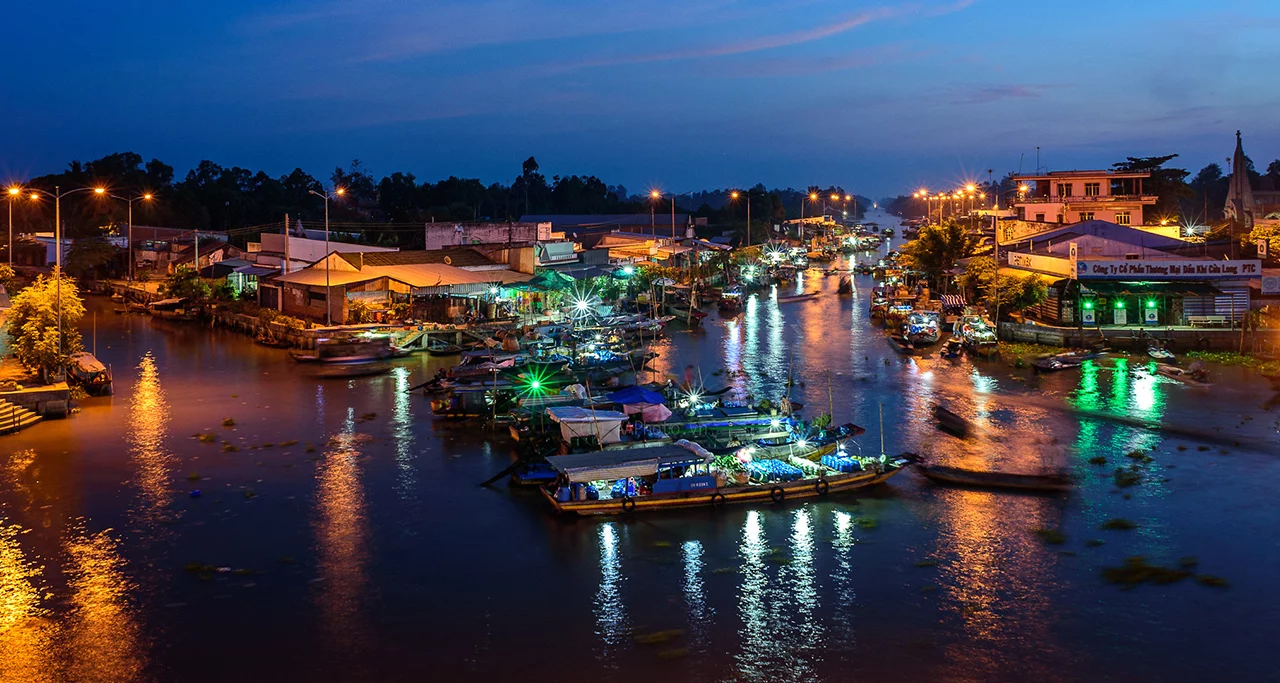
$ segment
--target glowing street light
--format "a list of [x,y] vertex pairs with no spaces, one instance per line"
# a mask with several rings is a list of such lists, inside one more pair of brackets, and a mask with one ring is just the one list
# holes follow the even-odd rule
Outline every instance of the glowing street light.
[[[329,224],[329,200],[344,196],[345,188],[338,187],[331,193],[327,191],[322,193],[310,189],[308,193],[320,197],[324,200],[325,236],[325,260],[326,294],[325,298],[326,306],[326,326],[331,326],[331,308],[332,308],[330,279]],[[197,273],[199,269],[198,256],[197,257]],[[198,236],[197,238],[197,251],[198,249]]]
[[[134,270],[135,266],[133,252],[132,227],[133,227],[132,210],[132,206],[135,201],[149,201],[153,199],[153,195],[148,192],[138,196],[130,197],[124,197],[108,194],[105,187],[94,188],[95,195],[102,197],[107,197],[126,202],[128,209],[128,229],[127,233],[129,266],[128,267],[128,278],[131,283],[134,278]],[[196,266],[198,274],[199,265],[197,260]]]
[[16,186],[10,186],[8,190],[9,199],[8,204],[9,234],[8,244],[9,258],[9,265],[12,269],[14,248],[13,235],[13,201],[21,196],[22,191],[20,187]]
[[[751,225],[750,210],[751,209],[749,195],[749,190],[746,200],[746,213],[747,217],[746,234],[746,241],[745,246],[750,247],[751,234],[750,236]],[[730,193],[731,199],[736,201],[740,197],[740,193],[737,190]]]

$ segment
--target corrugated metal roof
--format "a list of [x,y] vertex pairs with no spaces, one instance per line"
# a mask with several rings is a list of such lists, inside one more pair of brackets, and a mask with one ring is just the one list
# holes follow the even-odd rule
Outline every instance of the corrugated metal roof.
[[[371,281],[381,277],[388,277],[415,288],[444,287],[483,284],[498,282],[503,284],[528,281],[533,276],[508,270],[468,271],[454,266],[442,264],[419,263],[387,266],[366,266],[361,271],[331,270],[328,281],[329,285],[344,285]],[[325,270],[321,265],[305,269],[279,277],[276,281],[305,285],[326,285]]]

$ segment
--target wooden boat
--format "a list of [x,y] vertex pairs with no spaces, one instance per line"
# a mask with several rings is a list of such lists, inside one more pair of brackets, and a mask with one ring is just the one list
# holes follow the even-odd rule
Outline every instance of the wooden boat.
[[193,321],[197,318],[198,307],[190,303],[184,298],[172,298],[150,303],[149,310],[153,317],[171,320],[186,321]]
[[723,313],[736,313],[741,310],[744,297],[741,289],[728,289],[723,291],[718,302],[718,308]]
[[957,358],[961,356],[963,351],[963,345],[961,340],[953,336],[944,343],[939,353],[940,356],[946,358]]
[[909,339],[914,346],[927,346],[938,342],[941,334],[940,329],[941,324],[939,315],[931,311],[914,311],[908,313],[904,325],[905,336]]
[[1208,380],[1208,371],[1203,369],[1191,370],[1186,369],[1176,366],[1164,364],[1158,364],[1156,368],[1157,374],[1178,382],[1191,386],[1205,387],[1214,385]]
[[424,350],[431,356],[436,357],[459,355],[463,351],[462,347],[456,344],[450,344],[442,342],[438,340],[432,340],[424,346]]
[[389,371],[392,367],[390,363],[384,360],[348,360],[344,361],[323,362],[317,365],[315,371],[316,377],[327,378],[349,378],[378,375]]
[[1176,357],[1174,353],[1166,348],[1158,342],[1152,342],[1147,348],[1146,352],[1148,356],[1160,362],[1171,363],[1176,362]]
[[1073,486],[1071,479],[1064,473],[1026,474],[999,472],[979,471],[914,462],[916,469],[932,482],[971,487],[1025,491],[1054,492],[1069,491]]
[[937,421],[940,428],[959,437],[963,438],[967,437],[971,430],[971,425],[968,420],[949,410],[943,406],[939,405],[934,407],[934,416]]
[[315,350],[299,350],[290,352],[291,357],[297,362],[334,363],[347,364],[383,360],[402,356],[408,353],[392,345],[390,336],[364,333],[350,337],[321,338],[316,340]]
[[819,297],[821,292],[813,292],[804,294],[785,296],[778,296],[775,302],[779,304],[796,302],[805,301]]
[[1100,356],[1100,352],[1089,350],[1076,350],[1063,353],[1042,356],[1033,360],[1032,364],[1037,372],[1053,372],[1062,370],[1073,369],[1081,367],[1085,361]]
[[916,349],[910,339],[902,335],[891,335],[887,338],[891,346],[896,352],[906,354],[913,353]]
[[957,320],[954,327],[953,334],[961,338],[965,348],[970,352],[982,357],[988,357],[998,354],[998,342],[993,328],[989,322],[977,315],[966,315]]
[[70,355],[68,359],[68,379],[82,387],[89,395],[100,396],[113,394],[112,371],[99,361],[94,355],[86,351],[82,351]]
[[[844,473],[818,463],[809,463],[811,471],[819,473],[790,481],[751,481],[730,483],[724,473],[711,470],[711,453],[696,444],[682,442],[650,448],[555,456],[546,459],[561,475],[556,484],[543,487],[541,493],[558,513],[582,515],[626,514],[631,512],[700,507],[720,507],[727,504],[758,502],[782,503],[786,501],[825,496],[880,484],[900,472],[907,461],[897,458],[883,462],[867,459],[867,468]],[[600,491],[593,484],[614,482],[609,492]]]
[[842,275],[839,281],[837,291],[838,295],[851,295],[853,291],[853,287],[851,279],[848,275]]

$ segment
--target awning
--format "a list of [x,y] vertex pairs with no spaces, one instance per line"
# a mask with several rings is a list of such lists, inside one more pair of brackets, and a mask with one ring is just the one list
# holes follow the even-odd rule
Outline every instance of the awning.
[[661,404],[665,403],[665,397],[663,394],[636,386],[630,386],[611,393],[607,395],[608,400],[621,404]]
[[1090,281],[1082,286],[1087,290],[1103,296],[1130,295],[1148,295],[1203,296],[1215,296],[1223,294],[1222,290],[1203,282],[1183,282],[1179,281],[1161,282],[1148,281],[1134,282],[1112,281]]
[[957,308],[963,308],[966,304],[963,296],[954,294],[943,294],[940,298],[944,307]]

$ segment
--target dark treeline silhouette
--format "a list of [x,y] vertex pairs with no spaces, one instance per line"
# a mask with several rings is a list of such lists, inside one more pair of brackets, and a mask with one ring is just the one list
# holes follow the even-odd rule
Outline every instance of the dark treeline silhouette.
[[[527,214],[586,214],[668,212],[671,194],[654,199],[647,193],[629,194],[623,185],[611,185],[592,175],[544,176],[535,158],[527,158],[511,182],[485,184],[478,179],[451,177],[435,182],[420,182],[412,173],[396,172],[378,179],[358,159],[345,168],[335,168],[324,182],[299,168],[280,176],[204,160],[179,180],[171,165],[126,151],[88,162],[72,161],[64,171],[31,179],[22,184],[45,190],[106,186],[112,196],[129,199],[150,193],[154,200],[133,202],[133,224],[232,232],[238,242],[264,229],[278,229],[285,215],[316,228],[325,215],[322,194],[342,187],[343,193],[329,202],[330,222],[348,227],[361,223],[363,241],[411,248],[421,241],[421,230],[404,230],[404,226],[431,222],[514,221]],[[764,235],[767,224],[803,214],[814,217],[825,210],[838,218],[843,210],[861,216],[871,201],[863,197],[844,201],[845,189],[835,186],[777,190],[758,185],[752,188],[731,188],[676,194],[676,210],[708,219],[709,226],[738,227],[745,223],[746,201],[750,200],[753,234]],[[124,227],[127,215],[126,201],[80,192],[62,200],[63,223],[69,237],[97,236]],[[18,232],[52,231],[54,210],[50,200],[30,201],[25,196],[15,201],[14,224]],[[820,198],[808,201],[811,192]]]

